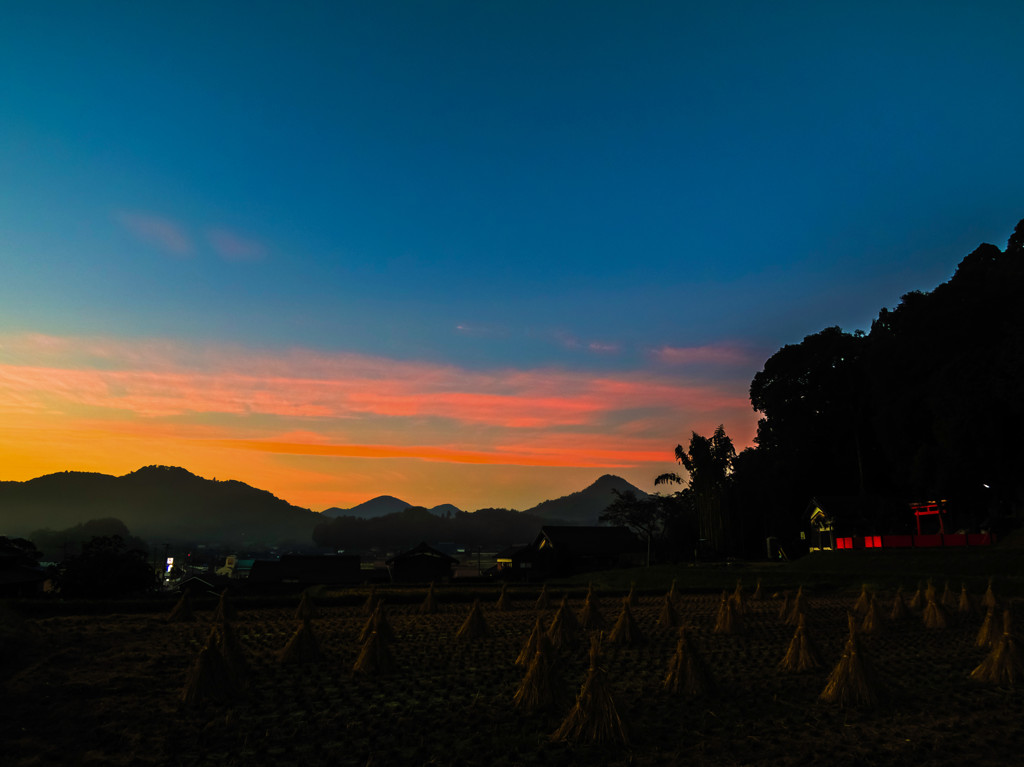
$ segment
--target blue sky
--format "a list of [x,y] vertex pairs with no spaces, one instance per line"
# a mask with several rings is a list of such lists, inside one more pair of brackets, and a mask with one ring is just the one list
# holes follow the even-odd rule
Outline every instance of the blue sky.
[[[673,445],[722,422],[740,445],[749,444],[757,415],[734,407],[768,354],[828,325],[866,329],[879,309],[948,278],[960,259],[984,240],[1002,246],[1024,211],[1022,4],[1016,2],[760,3],[57,3],[8,4],[0,12],[0,365],[12,426],[0,427],[0,445],[13,480],[64,468],[125,472],[144,463],[184,463],[199,474],[230,474],[314,509],[391,493],[415,503],[525,506],[580,488],[607,469],[649,489],[649,478],[671,467]],[[468,403],[498,395],[525,403],[554,395],[541,382],[556,382],[568,409],[583,379],[717,391],[734,404],[642,392],[589,409],[601,417],[543,429],[462,412],[339,409],[318,416],[307,384],[326,375],[345,380],[343,360],[375,360],[370,380],[407,379],[403,397],[438,398],[428,381]],[[180,403],[158,414],[125,394],[125,381],[95,380],[96,397],[45,388],[58,379],[138,369],[143,359],[164,387],[205,376],[292,370],[273,406]],[[220,443],[245,439],[276,445],[325,445],[360,457],[233,449]],[[572,462],[573,446],[618,441],[636,451],[635,457]],[[495,456],[495,464],[451,463],[429,451],[439,446]],[[504,449],[528,444],[558,460],[526,467]],[[83,418],[102,434],[91,453],[67,435]],[[56,357],[41,348],[106,350]],[[402,458],[367,457],[384,443]],[[169,445],[204,439],[203,450]],[[649,459],[664,442],[666,465]]]

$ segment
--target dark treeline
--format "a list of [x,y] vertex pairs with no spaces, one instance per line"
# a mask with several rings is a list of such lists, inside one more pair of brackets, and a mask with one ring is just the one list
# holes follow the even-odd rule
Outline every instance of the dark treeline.
[[482,509],[471,513],[459,512],[449,516],[437,516],[422,507],[410,507],[404,511],[373,519],[344,516],[320,523],[314,528],[313,537],[315,545],[358,552],[376,548],[397,551],[411,548],[421,542],[449,541],[472,547],[504,547],[514,543],[530,543],[544,524],[541,518],[531,514],[505,509]]
[[[951,279],[929,292],[908,292],[894,310],[882,309],[867,334],[828,327],[774,353],[750,384],[751,405],[761,414],[755,446],[736,454],[723,429],[709,437],[693,434],[688,447],[677,446],[676,457],[688,473],[684,490],[659,499],[620,499],[604,517],[608,521],[627,523],[662,546],[673,559],[692,554],[700,541],[718,555],[764,556],[766,536],[776,536],[797,550],[800,531],[807,529],[807,508],[812,497],[835,496],[856,497],[864,508],[872,507],[882,532],[909,530],[913,522],[906,503],[915,500],[948,500],[955,528],[1004,530],[1012,524],[1021,504],[1024,415],[1024,328],[1019,299],[1024,288],[1024,225],[1021,221],[1004,250],[985,243],[962,260]],[[683,483],[683,478],[670,474],[657,478],[657,484]]]

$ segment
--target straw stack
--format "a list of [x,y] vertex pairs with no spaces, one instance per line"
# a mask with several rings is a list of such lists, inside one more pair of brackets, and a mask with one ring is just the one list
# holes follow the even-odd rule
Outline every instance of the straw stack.
[[799,615],[807,613],[807,601],[800,586],[793,601],[791,609],[785,621],[787,625],[797,626],[799,622]]
[[512,608],[510,599],[507,592],[507,584],[503,583],[500,592],[499,597],[495,605],[495,610],[501,612],[510,611]]
[[307,620],[313,618],[315,613],[315,606],[310,596],[308,591],[304,591],[301,597],[294,616],[298,620]]
[[870,596],[867,589],[867,585],[863,584],[860,594],[852,609],[856,615],[864,616],[868,611],[870,604]]
[[436,614],[438,611],[438,607],[436,599],[435,588],[434,582],[430,582],[429,586],[423,602],[420,605],[418,611],[420,615]]
[[666,691],[693,697],[709,693],[715,687],[710,673],[702,658],[689,641],[689,634],[681,627],[675,653],[670,661],[667,675],[664,681],[663,686]]
[[713,632],[719,634],[733,634],[742,632],[743,628],[743,623],[741,614],[736,610],[732,599],[723,591],[719,609]]
[[515,665],[520,666],[527,666],[531,663],[536,652],[541,638],[545,634],[541,614],[538,614],[535,620],[534,626],[526,642],[520,652],[515,661]]
[[541,633],[524,677],[514,693],[513,702],[517,709],[527,712],[551,709],[563,705],[568,696],[566,689],[557,672],[553,649],[548,638]]
[[479,605],[479,600],[474,600],[472,607],[464,622],[457,633],[455,639],[462,641],[470,640],[488,636],[490,631]]
[[901,620],[907,617],[910,613],[909,609],[902,596],[902,587],[899,586],[895,595],[891,611],[889,616],[891,620]]
[[592,640],[590,667],[575,704],[558,729],[552,734],[551,739],[557,741],[615,744],[629,744],[629,736],[625,723],[619,714],[605,670],[600,664],[600,642],[595,636]]
[[550,597],[548,593],[546,584],[543,584],[537,600],[535,604],[536,609],[541,610],[550,609],[551,605]]
[[850,614],[849,619],[850,632],[849,637],[840,660],[831,673],[824,689],[818,698],[826,703],[837,703],[843,707],[850,705],[877,705],[879,698],[880,686],[870,662],[865,656],[858,637],[854,629],[854,618]]
[[945,608],[936,601],[933,596],[928,601],[923,613],[922,618],[925,627],[931,629],[943,629],[948,627],[949,623],[949,618]]
[[1003,614],[1003,633],[994,644],[992,649],[982,662],[971,674],[971,678],[978,681],[1012,686],[1024,676],[1024,661],[1013,633],[1011,612],[1007,608]]
[[574,645],[578,639],[582,630],[575,615],[568,606],[567,597],[563,596],[562,601],[547,631],[547,635],[556,650],[560,650]]
[[180,623],[195,622],[197,618],[192,608],[190,599],[187,593],[183,593],[167,618],[168,622]]
[[883,616],[881,608],[878,604],[876,596],[872,594],[861,624],[861,631],[864,633],[879,633],[884,629]]
[[974,643],[976,647],[983,648],[993,647],[998,637],[996,629],[995,607],[989,606]]
[[785,655],[778,665],[779,670],[786,671],[801,672],[818,668],[823,665],[818,650],[807,634],[806,625],[806,619],[804,615],[799,615],[798,624]]
[[630,590],[626,598],[630,607],[637,607],[639,604],[639,599],[636,592],[635,582],[631,582]]
[[225,588],[221,593],[213,615],[214,622],[221,622],[235,620],[237,619],[237,611],[232,603],[228,598],[228,592]]
[[296,631],[278,654],[278,662],[287,664],[317,662],[323,659],[323,655],[320,649],[318,641],[311,627],[309,620],[303,620]]
[[610,643],[628,646],[632,646],[643,643],[646,639],[633,617],[628,597],[623,599],[623,607],[617,620],[608,637]]
[[674,603],[666,593],[658,619],[657,625],[662,628],[677,628],[680,624],[680,619]]
[[388,643],[378,632],[373,631],[366,639],[354,664],[352,670],[354,674],[377,675],[384,675],[392,673],[395,669],[395,662]]
[[579,616],[579,622],[581,627],[586,630],[603,630],[607,624],[596,603],[588,593],[588,595]]

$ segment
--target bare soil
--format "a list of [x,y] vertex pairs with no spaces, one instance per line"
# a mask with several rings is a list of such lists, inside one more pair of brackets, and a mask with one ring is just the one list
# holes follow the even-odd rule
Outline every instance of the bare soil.
[[[810,597],[806,629],[826,660],[824,669],[796,674],[777,670],[795,629],[779,619],[779,598],[746,602],[742,634],[713,634],[719,596],[681,596],[678,610],[717,684],[714,694],[694,699],[663,692],[662,684],[677,643],[677,630],[657,626],[664,596],[644,596],[633,614],[650,641],[635,648],[604,646],[603,663],[631,737],[629,745],[598,745],[550,740],[566,710],[524,715],[513,706],[513,695],[526,670],[513,664],[537,617],[531,601],[520,599],[508,613],[482,604],[490,635],[461,643],[455,637],[469,610],[469,604],[442,604],[440,614],[419,616],[417,603],[387,605],[384,612],[396,635],[390,646],[398,670],[387,676],[352,675],[366,618],[356,606],[320,607],[311,624],[326,659],[316,663],[283,666],[276,656],[296,629],[295,608],[242,609],[234,623],[248,666],[248,688],[228,704],[179,702],[186,675],[211,631],[212,612],[200,612],[198,624],[171,624],[162,613],[26,620],[19,628],[20,651],[3,676],[0,740],[6,765],[265,765],[302,767],[365,765],[745,765],[913,765],[1012,764],[1024,753],[1024,697],[1019,690],[975,683],[968,677],[986,653],[973,645],[981,617],[959,617],[946,629],[927,629],[918,615],[886,624],[882,632],[862,639],[883,687],[883,702],[873,708],[840,708],[817,700],[847,638],[847,612],[855,600],[847,594]],[[578,690],[588,667],[588,642],[560,654],[558,667],[570,689]],[[599,598],[598,605],[610,627],[620,611],[620,598]],[[892,594],[879,594],[888,612]]]

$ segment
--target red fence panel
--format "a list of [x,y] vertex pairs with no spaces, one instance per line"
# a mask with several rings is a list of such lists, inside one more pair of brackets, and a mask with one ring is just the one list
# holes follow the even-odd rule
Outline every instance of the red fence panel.
[[967,546],[967,538],[966,534],[947,534],[943,536],[943,545],[948,547],[951,546]]
[[925,534],[913,536],[914,547],[941,547],[943,544],[943,536],[940,534]]
[[882,537],[882,543],[885,548],[896,548],[913,547],[913,536],[909,535],[886,535]]

